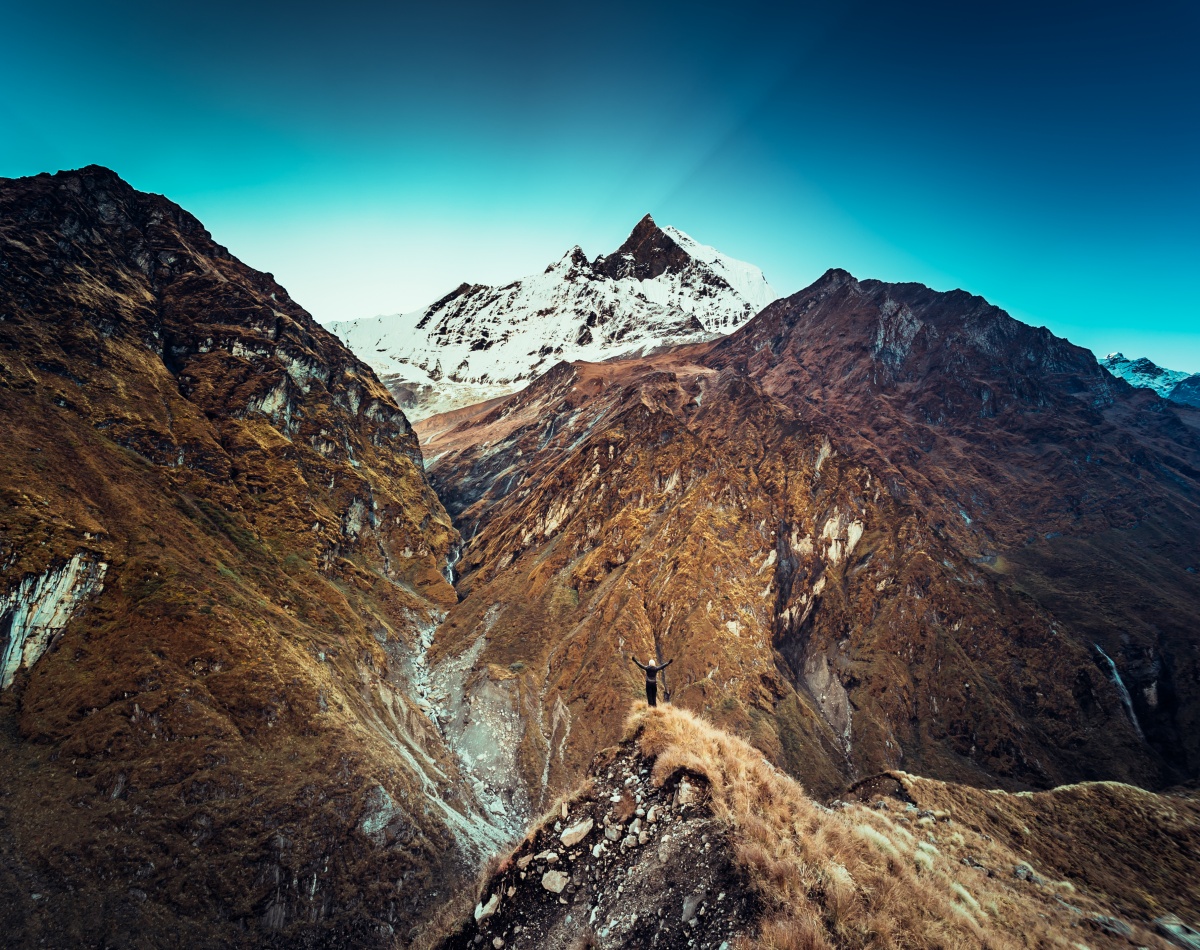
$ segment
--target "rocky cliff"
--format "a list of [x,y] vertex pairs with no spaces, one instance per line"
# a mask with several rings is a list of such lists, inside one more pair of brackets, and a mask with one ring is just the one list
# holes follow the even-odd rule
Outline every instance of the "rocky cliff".
[[459,597],[437,637],[435,654],[471,655],[491,706],[519,712],[525,732],[508,766],[543,801],[571,782],[598,749],[613,741],[622,710],[641,688],[630,656],[676,660],[665,676],[672,702],[701,710],[752,742],[818,793],[832,793],[859,776],[891,767],[974,784],[1043,787],[1080,779],[1114,778],[1154,787],[1196,774],[1200,670],[1194,627],[1200,601],[1193,540],[1200,527],[1200,464],[1195,415],[1115,383],[1090,354],[962,292],[864,281],[834,270],[810,288],[772,305],[724,340],[625,362],[561,364],[514,398],[418,423],[433,480],[468,541],[460,567]]
[[270,277],[235,260],[193,217],[163,197],[139,193],[106,169],[94,168],[0,182],[0,411],[6,435],[0,459],[0,772],[0,922],[8,945],[234,946],[279,941],[292,945],[388,945],[409,932],[458,879],[510,834],[478,798],[420,694],[430,677],[423,659],[433,627],[457,598],[446,576],[459,537],[423,473],[421,451],[403,414],[371,371],[322,328]]

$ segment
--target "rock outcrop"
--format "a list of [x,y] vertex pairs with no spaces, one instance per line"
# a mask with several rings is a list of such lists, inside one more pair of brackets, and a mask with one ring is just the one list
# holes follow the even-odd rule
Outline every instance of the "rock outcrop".
[[0,925],[6,945],[391,945],[408,933],[485,854],[509,839],[513,829],[481,802],[437,726],[437,711],[421,694],[431,630],[457,598],[447,578],[459,537],[424,475],[420,449],[405,417],[371,371],[311,318],[272,278],[237,261],[187,212],[160,196],[138,193],[109,170],[94,168],[0,182],[0,412],[6,435],[0,458],[0,647]]
[[44,573],[27,577],[6,595],[0,598],[0,630],[2,634],[0,658],[0,689],[8,688],[21,667],[28,669],[50,648],[82,603],[103,589],[102,580],[108,565],[77,552],[62,566],[47,569]]

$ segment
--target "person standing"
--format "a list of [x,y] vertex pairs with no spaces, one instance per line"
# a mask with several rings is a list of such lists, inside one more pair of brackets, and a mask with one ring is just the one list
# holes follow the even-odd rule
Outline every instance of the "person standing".
[[657,676],[660,671],[664,670],[672,663],[673,659],[661,665],[649,664],[642,664],[635,656],[631,656],[632,661],[646,673],[646,696],[648,705],[654,708],[657,704]]

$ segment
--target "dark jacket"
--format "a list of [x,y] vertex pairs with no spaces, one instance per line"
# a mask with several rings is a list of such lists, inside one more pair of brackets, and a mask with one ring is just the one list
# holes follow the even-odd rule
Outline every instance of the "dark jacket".
[[657,683],[657,674],[661,671],[666,669],[673,661],[673,659],[659,666],[653,664],[645,665],[639,662],[636,657],[631,657],[634,663],[640,667],[646,673],[646,683]]

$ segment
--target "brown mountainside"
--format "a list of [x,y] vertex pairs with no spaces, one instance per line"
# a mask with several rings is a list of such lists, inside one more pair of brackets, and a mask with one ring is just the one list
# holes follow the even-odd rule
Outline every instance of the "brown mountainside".
[[666,677],[674,702],[700,710],[752,741],[818,793],[829,793],[853,778],[894,767],[956,781],[1037,788],[1085,778],[1115,778],[1153,787],[1196,772],[1200,675],[1194,621],[1200,614],[1200,580],[1194,572],[1200,474],[1196,418],[1111,379],[1083,349],[1019,323],[975,296],[866,281],[835,271],[720,342],[690,346],[641,361],[561,365],[513,398],[418,425],[433,481],[466,537],[459,596],[436,640],[437,655],[473,652],[481,697],[522,710],[527,726],[516,764],[533,790],[562,788],[617,732],[622,712],[640,685],[629,656],[676,658]]
[[0,182],[0,411],[6,434],[0,461],[0,644],[4,662],[0,693],[0,918],[9,945],[228,946],[278,940],[299,945],[386,945],[407,933],[501,834],[481,818],[471,789],[409,684],[422,681],[423,641],[456,595],[442,573],[459,536],[423,475],[421,453],[408,423],[372,372],[323,329],[270,277],[238,262],[191,216],[163,197],[136,192],[108,170],[94,168]]

